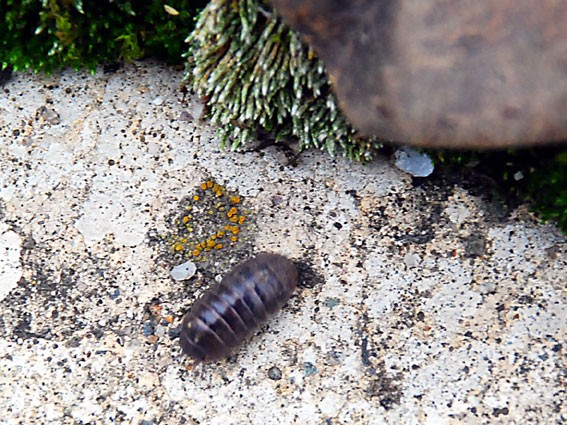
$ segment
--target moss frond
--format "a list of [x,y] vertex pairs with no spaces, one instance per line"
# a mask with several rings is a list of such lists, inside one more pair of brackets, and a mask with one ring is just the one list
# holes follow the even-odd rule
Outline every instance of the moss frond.
[[196,27],[187,40],[190,45],[186,81],[201,96],[207,99],[210,107],[212,123],[217,126],[223,145],[229,144],[235,150],[253,138],[257,129],[269,130],[277,140],[298,139],[301,149],[316,148],[325,150],[334,155],[340,152],[352,158],[365,161],[370,159],[378,145],[371,140],[357,137],[356,133],[338,107],[323,64],[309,47],[301,42],[297,34],[286,27],[266,4],[257,0],[232,1],[228,0],[212,0],[199,17]]

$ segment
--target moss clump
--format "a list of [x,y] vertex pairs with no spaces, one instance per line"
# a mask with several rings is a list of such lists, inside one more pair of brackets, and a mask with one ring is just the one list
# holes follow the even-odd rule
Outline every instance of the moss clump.
[[552,219],[557,221],[563,232],[567,235],[567,150],[564,150],[555,157],[549,168],[545,167],[540,168],[534,171],[534,176],[530,181],[528,188],[528,195],[533,200],[534,210],[539,213],[544,220]]
[[298,139],[301,149],[313,147],[323,149],[334,155],[339,150],[350,157],[360,160],[368,160],[377,146],[373,141],[357,137],[355,132],[339,109],[328,80],[324,66],[311,49],[300,41],[296,33],[286,27],[266,4],[258,0],[231,1],[227,0],[212,0],[202,12],[195,29],[188,39],[189,43],[187,81],[198,94],[208,99],[212,123],[218,127],[223,144],[229,142],[233,150],[252,139],[257,130],[268,131],[276,141]]
[[182,54],[186,48],[182,42],[194,25],[193,17],[207,1],[169,0],[166,6],[162,0],[144,1],[140,0],[124,1],[102,0],[94,1],[72,0],[0,0],[0,26],[3,30],[0,34],[0,69],[12,67],[16,70],[30,68],[36,71],[50,72],[58,68],[69,66],[76,69],[84,67],[93,70],[98,64],[141,58],[145,56],[157,56],[173,63],[182,61]]

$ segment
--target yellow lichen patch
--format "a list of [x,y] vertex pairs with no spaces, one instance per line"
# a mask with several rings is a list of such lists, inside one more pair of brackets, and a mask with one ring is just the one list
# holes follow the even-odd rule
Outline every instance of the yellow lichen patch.
[[177,217],[176,224],[179,232],[171,241],[171,246],[174,252],[186,258],[191,257],[199,261],[205,261],[205,253],[213,253],[217,250],[225,249],[247,241],[246,237],[242,238],[236,237],[242,231],[239,226],[248,221],[247,214],[240,209],[243,200],[239,194],[232,193],[224,186],[211,180],[207,180],[200,183],[187,201],[187,205],[183,206],[185,213]]
[[227,215],[229,218],[233,217],[236,213],[237,215],[237,209],[234,207],[233,207],[228,211]]
[[238,226],[234,226],[226,225],[225,228],[225,230],[232,232],[233,234],[237,234],[241,231],[240,230]]

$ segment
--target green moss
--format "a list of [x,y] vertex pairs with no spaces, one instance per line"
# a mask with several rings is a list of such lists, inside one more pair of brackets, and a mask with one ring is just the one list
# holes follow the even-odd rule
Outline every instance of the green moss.
[[534,211],[544,220],[555,220],[565,234],[567,234],[567,148],[561,148],[534,152],[531,155],[532,159],[526,169],[529,174],[525,184],[517,189],[520,195],[531,202]]
[[206,1],[171,0],[166,3],[171,9],[167,13],[163,0],[144,1],[140,0],[124,1],[101,0],[97,1],[67,0],[0,0],[0,26],[3,30],[0,34],[0,59],[1,69],[11,66],[16,70],[29,69],[48,72],[67,66],[77,69],[84,67],[93,70],[97,65],[121,60],[138,59],[147,56],[156,56],[173,63],[179,63],[185,47],[182,42],[194,25],[193,17]]
[[257,0],[230,1],[226,0],[212,0],[200,15],[196,28],[189,38],[187,81],[198,94],[208,99],[212,121],[219,129],[219,133],[224,145],[228,142],[234,150],[253,138],[257,130],[269,131],[277,141],[289,139],[298,139],[301,149],[319,148],[334,154],[340,150],[348,156],[361,160],[368,160],[377,146],[373,141],[357,137],[355,131],[339,110],[322,62],[316,58],[312,50],[300,41],[297,34],[286,27],[266,4]]

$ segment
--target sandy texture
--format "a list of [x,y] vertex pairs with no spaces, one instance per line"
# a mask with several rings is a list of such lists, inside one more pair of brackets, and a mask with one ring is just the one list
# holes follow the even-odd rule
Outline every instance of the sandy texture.
[[[455,182],[437,176],[420,183],[393,168],[385,158],[365,166],[317,152],[305,152],[295,166],[279,147],[237,154],[220,148],[211,128],[190,113],[197,103],[178,89],[183,72],[147,62],[129,65],[113,74],[62,73],[51,77],[19,73],[1,88],[0,103],[0,402],[0,424],[34,423],[91,424],[356,424],[559,423],[567,421],[565,400],[566,336],[566,241],[554,226],[535,223],[523,207],[511,212],[491,199],[476,182]],[[302,286],[282,312],[228,360],[194,369],[180,351],[177,340],[181,317],[214,277],[226,273],[231,264],[253,254],[252,249],[278,251],[296,260],[304,269]],[[183,259],[168,246],[175,231],[171,218],[183,214],[184,202],[209,178],[243,197],[249,223],[240,241],[197,263],[197,274],[188,281],[173,281],[169,271]],[[195,218],[195,225],[207,223],[204,214]]]

